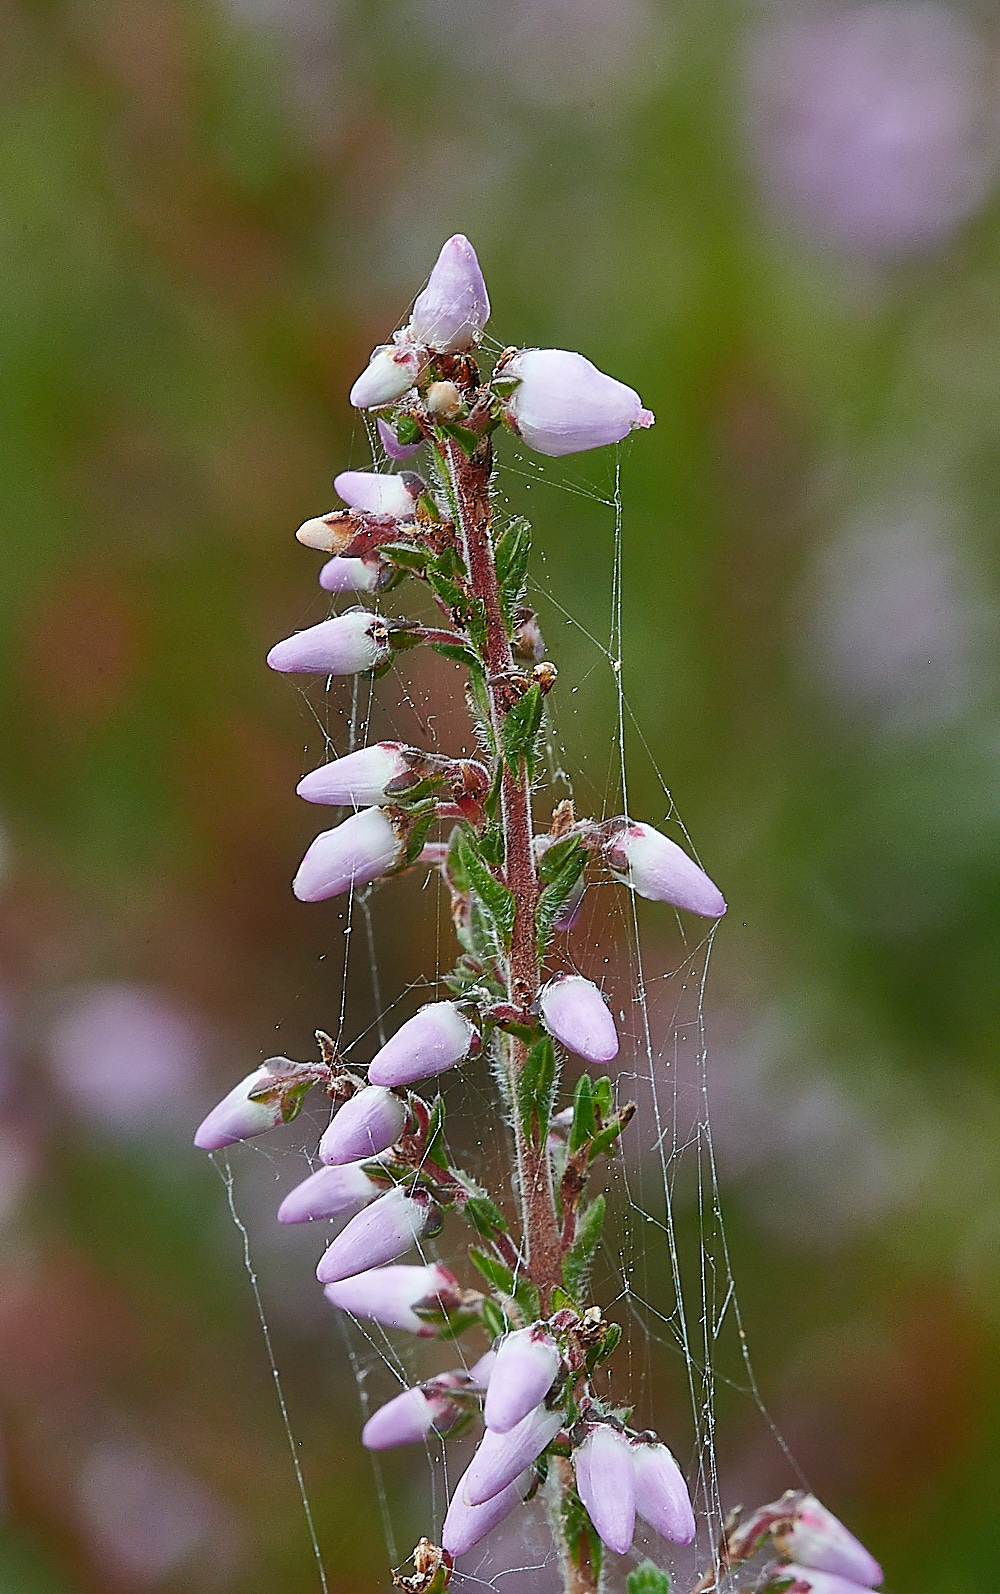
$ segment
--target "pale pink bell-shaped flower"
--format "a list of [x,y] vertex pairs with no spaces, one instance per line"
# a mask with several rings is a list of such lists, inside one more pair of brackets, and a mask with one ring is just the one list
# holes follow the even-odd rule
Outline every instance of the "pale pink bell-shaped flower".
[[444,244],[425,288],[415,301],[408,333],[417,344],[425,345],[438,353],[454,354],[467,351],[479,342],[490,313],[490,305],[485,283],[475,251],[466,237],[457,233]]
[[640,1442],[632,1445],[631,1451],[635,1478],[635,1505],[637,1514],[664,1537],[677,1544],[691,1543],[695,1533],[695,1520],[686,1482],[673,1456],[666,1445]]
[[487,1429],[457,1491],[468,1506],[481,1505],[504,1489],[551,1444],[563,1421],[561,1412],[549,1412],[539,1405],[508,1433],[503,1434]]
[[250,1094],[272,1071],[266,1064],[250,1074],[238,1084],[213,1108],[200,1125],[194,1137],[194,1143],[199,1149],[216,1150],[254,1136],[275,1127],[282,1120],[282,1108],[280,1096],[268,1102],[251,1101]]
[[352,609],[297,633],[273,646],[267,656],[267,663],[274,670],[283,672],[351,675],[368,671],[384,664],[391,654],[385,622],[377,615],[363,609]]
[[334,481],[334,489],[349,507],[375,515],[385,515],[401,519],[412,519],[418,497],[424,486],[422,479],[408,472],[397,475],[355,471],[347,471],[339,474]]
[[678,845],[644,822],[630,822],[615,834],[607,846],[605,855],[609,864],[620,879],[642,897],[668,903],[707,918],[720,918],[726,911],[726,903],[718,889],[704,872]]
[[631,1448],[626,1437],[606,1424],[597,1424],[589,1430],[583,1442],[572,1454],[578,1492],[596,1531],[605,1545],[619,1555],[627,1553],[632,1543],[636,1510],[635,1477]]
[[277,1217],[281,1223],[296,1223],[329,1218],[348,1212],[358,1211],[381,1194],[385,1187],[368,1177],[361,1162],[333,1166],[323,1166],[290,1191],[279,1206]]
[[439,1264],[424,1266],[404,1265],[372,1268],[327,1285],[323,1293],[331,1304],[358,1317],[372,1319],[386,1327],[404,1329],[422,1337],[434,1337],[438,1328],[420,1318],[417,1311],[442,1312],[453,1310],[462,1302],[462,1292],[457,1280],[449,1270]]
[[597,986],[580,975],[561,974],[556,976],[543,988],[540,998],[540,1013],[547,1030],[570,1051],[592,1063],[607,1063],[618,1055],[619,1043],[615,1022]]
[[450,1000],[425,1005],[392,1036],[373,1058],[367,1075],[372,1084],[390,1086],[401,1086],[436,1075],[465,1059],[478,1041],[478,1033],[468,1018]]
[[369,808],[352,815],[337,826],[317,836],[306,852],[292,883],[293,892],[302,901],[320,901],[369,884],[402,862],[405,856],[405,840],[400,837],[386,812],[380,808]]
[[396,742],[379,742],[318,767],[302,778],[296,789],[299,796],[310,802],[360,807],[380,804],[387,799],[386,786],[408,774],[408,764],[403,756],[404,744]]
[[531,1485],[533,1473],[530,1467],[488,1501],[476,1506],[467,1505],[462,1492],[464,1479],[460,1479],[451,1500],[442,1530],[442,1547],[454,1557],[465,1554],[484,1538],[522,1502]]
[[559,1368],[561,1359],[558,1347],[551,1335],[536,1325],[506,1334],[498,1348],[485,1402],[484,1417],[487,1428],[501,1434],[508,1433],[532,1411],[548,1394]]
[[411,457],[417,453],[422,445],[421,441],[411,444],[399,444],[395,429],[381,417],[377,417],[377,431],[383,448],[388,457],[397,462],[401,462]]
[[802,1565],[846,1578],[866,1587],[874,1588],[883,1581],[881,1566],[854,1535],[812,1495],[807,1495],[797,1506],[791,1528],[787,1532],[775,1532],[775,1541],[782,1553],[789,1556]]
[[420,1239],[437,1215],[437,1208],[426,1198],[397,1187],[387,1191],[368,1207],[353,1217],[326,1250],[317,1267],[317,1277],[322,1284],[331,1283],[395,1260]]
[[404,343],[380,346],[373,352],[368,366],[355,382],[350,392],[350,403],[356,408],[377,408],[394,403],[419,381],[426,367],[428,358],[426,350],[414,345]]
[[340,1165],[376,1156],[393,1145],[403,1133],[408,1117],[408,1110],[404,1101],[385,1087],[368,1086],[363,1088],[341,1106],[324,1133],[319,1144],[319,1157],[326,1165]]
[[322,589],[333,593],[356,592],[375,592],[380,585],[383,574],[383,565],[379,560],[369,561],[363,559],[334,556],[320,570],[318,580]]
[[568,351],[531,349],[518,352],[494,374],[504,381],[517,379],[518,384],[504,404],[504,419],[531,447],[549,456],[560,456],[620,441],[634,428],[649,428],[655,419],[634,390],[602,372],[581,354]]
[[379,1450],[422,1441],[436,1426],[439,1432],[447,1429],[458,1417],[460,1408],[440,1390],[426,1391],[417,1387],[406,1390],[384,1405],[366,1422],[362,1432],[362,1443],[368,1449]]
[[871,1594],[869,1585],[861,1584],[836,1574],[810,1568],[794,1563],[788,1563],[776,1568],[771,1577],[771,1583],[785,1584],[788,1579],[793,1579],[794,1594],[806,1591],[810,1594]]

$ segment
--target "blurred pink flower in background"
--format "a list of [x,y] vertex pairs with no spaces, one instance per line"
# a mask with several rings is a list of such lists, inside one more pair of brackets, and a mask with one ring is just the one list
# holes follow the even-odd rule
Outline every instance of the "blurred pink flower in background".
[[775,208],[819,239],[860,254],[889,255],[918,251],[942,240],[976,211],[986,197],[997,159],[991,61],[983,38],[959,12],[926,0],[911,4],[881,0],[874,5],[794,9],[752,34],[748,54],[748,106],[753,148],[763,186]]
[[214,1495],[205,1485],[154,1451],[132,1441],[107,1438],[91,1447],[76,1479],[76,1503],[81,1524],[98,1557],[131,1588],[150,1588],[183,1571],[187,1587],[202,1589],[231,1586],[236,1549],[233,1530]]
[[81,988],[70,994],[45,1039],[50,1072],[75,1114],[106,1132],[128,1136],[170,1124],[188,1125],[197,1121],[206,1041],[195,1019],[172,1002],[167,995],[139,986],[110,983]]

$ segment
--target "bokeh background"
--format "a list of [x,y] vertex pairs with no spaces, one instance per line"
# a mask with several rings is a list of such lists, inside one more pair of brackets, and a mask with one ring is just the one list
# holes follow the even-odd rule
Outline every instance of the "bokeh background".
[[[656,767],[731,907],[715,939],[704,1005],[713,1132],[733,1267],[762,1394],[812,1484],[884,1560],[891,1594],[989,1588],[1000,1548],[1000,1091],[1000,702],[997,685],[1000,338],[1000,44],[994,7],[952,0],[731,4],[724,0],[5,0],[0,7],[0,397],[3,443],[0,970],[0,1589],[5,1594],[306,1594],[319,1586],[249,1281],[220,1173],[189,1145],[199,1115],[262,1055],[310,1056],[315,1025],[364,1033],[379,1005],[361,918],[347,967],[339,909],[296,905],[286,884],[317,819],[293,798],[294,780],[349,733],[350,689],[308,695],[262,668],[267,645],[325,612],[294,526],[332,504],[332,472],[371,463],[369,441],[345,394],[371,349],[404,315],[446,235],[469,233],[488,275],[498,341],[578,348],[640,390],[658,424],[621,451],[625,690],[642,736],[628,734],[631,812],[662,822],[669,808]],[[332,1591],[384,1588],[388,1561],[376,1480],[359,1444],[355,1353],[310,1280],[316,1237],[279,1233],[272,1212],[319,1120],[233,1158],[234,1206],[245,1224]],[[615,697],[609,643],[615,454],[535,462],[506,440],[499,488],[536,518],[539,608],[561,677],[554,735],[583,803],[615,802]],[[383,1005],[449,960],[432,894],[410,880],[372,897],[372,940]],[[757,1503],[796,1481],[753,1401],[720,1377],[718,1446],[724,1504]],[[384,723],[409,740],[460,733],[449,667],[411,655],[378,687]],[[692,1420],[677,1350],[637,1312],[629,1353],[675,1450],[686,1457]],[[621,1201],[606,1275],[640,1251],[644,1293],[671,1310],[662,1241]],[[428,1459],[394,1456],[385,1470],[401,1558],[425,1523]],[[665,1066],[697,1042],[698,1011],[671,989],[651,1004]],[[642,918],[651,969],[701,970],[672,920]],[[676,1184],[688,1266],[697,1267],[694,1183]],[[592,973],[605,955],[592,917],[565,957]],[[393,1388],[362,1344],[360,1368],[378,1399]]]

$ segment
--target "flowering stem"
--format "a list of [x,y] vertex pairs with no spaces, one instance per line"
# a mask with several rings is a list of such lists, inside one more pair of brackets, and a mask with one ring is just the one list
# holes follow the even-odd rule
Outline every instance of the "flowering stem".
[[[458,444],[448,441],[443,449],[470,587],[482,604],[485,620],[485,641],[482,651],[496,757],[503,758],[501,734],[504,718],[518,697],[515,662],[501,606],[492,539],[489,489],[493,448],[485,436],[470,458]],[[539,891],[534,852],[530,778],[523,756],[514,772],[505,761],[500,788],[506,883],[514,895],[515,909],[507,973],[507,993],[512,1009],[525,1014],[538,1001],[540,972],[535,914]],[[511,1113],[516,1152],[517,1182],[523,1240],[529,1276],[540,1293],[544,1314],[554,1287],[562,1284],[563,1246],[546,1144],[536,1145],[525,1134],[520,1112]],[[572,1468],[558,1459],[549,1474],[549,1512],[563,1565],[564,1594],[592,1594],[598,1585],[589,1562],[577,1563],[563,1528],[563,1506],[573,1487]],[[517,1077],[527,1061],[528,1047],[517,1035],[504,1035],[502,1041],[510,1100],[516,1102]]]

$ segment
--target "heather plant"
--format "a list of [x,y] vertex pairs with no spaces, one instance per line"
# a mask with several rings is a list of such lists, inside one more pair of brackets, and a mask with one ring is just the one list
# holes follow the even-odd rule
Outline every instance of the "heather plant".
[[[597,1590],[608,1555],[629,1556],[638,1516],[668,1543],[691,1544],[697,1526],[688,1484],[668,1445],[654,1432],[630,1427],[631,1407],[611,1398],[601,1372],[623,1332],[592,1297],[590,1275],[603,1228],[606,1201],[589,1184],[637,1110],[599,1070],[619,1054],[617,1025],[597,985],[555,967],[558,938],[577,918],[588,877],[604,871],[628,891],[714,922],[727,911],[721,892],[683,849],[644,821],[584,817],[563,800],[537,829],[532,794],[546,699],[558,680],[525,593],[532,532],[520,518],[494,533],[492,434],[506,426],[535,451],[555,457],[616,443],[654,423],[638,394],[573,351],[506,348],[484,377],[477,353],[491,308],[473,247],[458,235],[444,247],[406,326],[376,351],[350,393],[353,405],[374,413],[379,437],[396,473],[345,471],[334,483],[345,506],[305,522],[297,538],[329,556],[318,577],[327,592],[372,594],[379,606],[349,608],[276,644],[267,661],[278,672],[381,676],[399,653],[424,644],[464,667],[480,756],[450,757],[388,740],[358,749],[307,774],[297,788],[304,800],[353,810],[309,846],[292,884],[301,901],[323,901],[415,867],[440,870],[449,895],[459,956],[444,981],[449,997],[427,1003],[380,1046],[363,1075],[321,1030],[318,1062],[271,1058],[233,1089],[198,1128],[196,1144],[213,1151],[295,1118],[312,1086],[325,1088],[334,1110],[319,1145],[320,1167],[285,1197],[277,1216],[288,1223],[348,1217],[319,1260],[317,1275],[331,1306],[398,1331],[449,1341],[484,1331],[490,1348],[460,1367],[405,1390],[368,1418],[361,1442],[375,1451],[483,1422],[482,1439],[452,1494],[439,1536],[416,1545],[413,1574],[394,1578],[413,1594],[440,1594],[458,1562],[531,1496],[543,1494],[568,1594]],[[727,1587],[812,1594],[863,1594],[882,1580],[875,1560],[813,1496],[795,1490],[743,1520],[733,1512],[696,1591]],[[450,1160],[443,1099],[430,1081],[485,1056],[497,1087],[497,1121],[508,1129],[516,1210]],[[469,1283],[441,1264],[400,1262],[452,1215],[470,1226]],[[424,582],[440,612],[438,625],[383,614],[380,600],[407,580]],[[627,1574],[628,1594],[667,1594],[669,1575],[649,1560]],[[567,1102],[560,1081],[567,1053],[585,1064]]]

